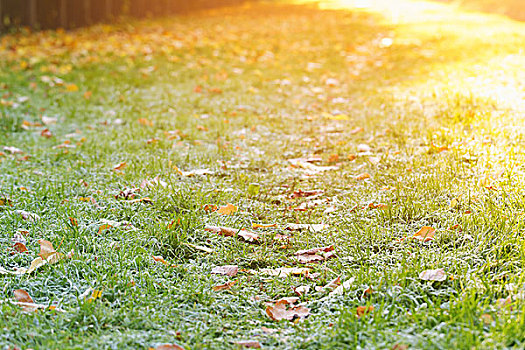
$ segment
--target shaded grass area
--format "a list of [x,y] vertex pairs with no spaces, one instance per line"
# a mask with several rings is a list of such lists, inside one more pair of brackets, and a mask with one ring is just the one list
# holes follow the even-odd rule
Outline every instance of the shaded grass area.
[[[234,341],[256,339],[269,348],[392,348],[397,344],[417,348],[522,348],[525,337],[523,290],[524,239],[523,160],[523,101],[511,94],[525,91],[520,67],[525,38],[521,25],[490,16],[450,14],[453,25],[443,25],[443,21],[388,23],[377,14],[354,10],[320,10],[314,6],[263,3],[150,22],[140,22],[114,27],[101,26],[70,33],[47,33],[2,37],[0,144],[18,147],[25,153],[0,155],[0,197],[11,199],[12,206],[0,205],[0,266],[12,268],[29,265],[39,252],[38,239],[50,240],[61,253],[74,249],[74,256],[21,277],[2,275],[1,299],[11,299],[15,289],[24,288],[38,303],[58,305],[65,313],[46,311],[27,314],[7,302],[0,303],[1,345],[36,348],[146,348],[173,342],[189,348],[235,348]],[[338,258],[309,266],[317,278],[263,276],[260,269],[296,266],[295,250],[333,244]],[[295,295],[293,288],[306,285],[312,290],[301,298],[311,310],[311,316],[300,322],[271,321],[265,313],[265,302]],[[278,225],[261,231],[261,244],[251,244],[203,230],[206,224],[248,229],[255,223]],[[320,165],[336,165],[339,169],[312,174],[290,166],[289,158],[321,157]],[[241,270],[232,289],[215,293],[211,288],[233,278],[209,274],[213,266],[236,264]],[[340,275],[342,281],[356,278],[344,295],[327,298],[313,287],[323,286]],[[115,199],[122,189],[139,188],[144,179],[154,183],[136,193],[136,198],[150,198],[152,203]],[[435,240],[424,243],[404,239],[426,225],[437,229]],[[423,282],[418,277],[421,270],[443,268],[449,276],[444,282]],[[240,209],[230,217],[207,211],[204,206],[233,203]],[[285,230],[288,223],[328,224],[321,232]],[[295,190],[323,189],[320,203],[307,198],[291,199]],[[23,229],[29,253],[14,253],[12,237]],[[184,171],[208,169],[211,175],[183,177],[175,167]],[[14,211],[24,210],[41,216],[31,224]],[[100,298],[89,301],[82,295],[89,288],[103,291]],[[357,306],[375,306],[372,314],[359,318],[356,314]],[[31,126],[45,116],[59,119],[55,125]],[[126,224],[100,231],[107,219]],[[278,233],[293,237],[287,245],[274,238]],[[160,254],[169,262],[168,267],[152,259]],[[369,203],[386,204],[386,209],[370,209]],[[214,250],[209,254],[194,248],[197,244]],[[41,137],[43,127],[50,129],[52,138]],[[365,181],[355,180],[362,172],[372,175]],[[262,326],[278,330],[272,334],[264,333]],[[118,172],[114,167],[124,161],[127,166]],[[156,176],[166,184],[155,184]]]

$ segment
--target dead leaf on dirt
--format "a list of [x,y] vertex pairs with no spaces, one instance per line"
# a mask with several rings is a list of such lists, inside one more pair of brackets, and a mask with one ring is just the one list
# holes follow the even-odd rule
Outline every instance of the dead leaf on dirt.
[[213,268],[211,272],[212,274],[216,274],[225,275],[232,277],[236,276],[238,272],[238,266],[236,265],[227,265],[223,266],[218,266]]
[[446,275],[445,271],[441,268],[433,270],[425,270],[420,273],[419,277],[421,280],[428,281],[442,281],[446,280]]
[[261,272],[260,273],[272,276],[280,277],[282,278],[290,276],[290,275],[295,276],[308,276],[311,270],[308,268],[278,268],[274,269],[264,269],[258,270]]
[[247,348],[255,348],[257,349],[262,348],[262,347],[259,341],[248,340],[246,341],[236,341],[233,343],[239,346]]
[[358,318],[360,318],[372,312],[375,308],[372,306],[358,306],[356,310],[356,314]]
[[293,301],[289,300],[289,298],[285,298],[277,301],[274,305],[268,306],[266,309],[266,314],[273,320],[279,321],[285,319],[290,321],[297,317],[298,318],[304,318],[308,316],[311,310],[302,305],[295,306]]
[[212,289],[214,291],[228,290],[232,288],[232,286],[237,282],[235,279],[234,281],[228,282],[224,284],[220,285],[213,286]]
[[425,242],[430,241],[434,239],[434,235],[436,231],[434,228],[427,226],[423,226],[420,230],[415,233],[411,238],[418,240],[421,242]]
[[236,212],[237,212],[238,208],[234,205],[230,203],[226,204],[228,205],[222,206],[216,211],[216,212],[221,215],[231,215]]

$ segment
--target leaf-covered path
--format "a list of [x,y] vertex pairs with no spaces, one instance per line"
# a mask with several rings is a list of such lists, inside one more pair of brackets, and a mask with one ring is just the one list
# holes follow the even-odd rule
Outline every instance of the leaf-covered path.
[[420,1],[348,1],[326,0],[319,2],[261,2],[159,20],[97,26],[72,32],[25,33],[0,37],[0,347],[84,349],[156,348],[163,344],[177,344],[185,349],[253,347],[276,348],[424,349],[521,348],[525,347],[525,205],[524,196],[525,24],[493,15],[473,13],[439,3]]

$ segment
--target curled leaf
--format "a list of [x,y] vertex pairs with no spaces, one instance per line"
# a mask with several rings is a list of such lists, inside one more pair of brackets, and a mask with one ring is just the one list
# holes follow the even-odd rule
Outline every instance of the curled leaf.
[[237,282],[235,279],[234,281],[228,282],[224,284],[220,285],[213,286],[212,289],[214,291],[219,291],[224,290],[231,289],[233,285]]

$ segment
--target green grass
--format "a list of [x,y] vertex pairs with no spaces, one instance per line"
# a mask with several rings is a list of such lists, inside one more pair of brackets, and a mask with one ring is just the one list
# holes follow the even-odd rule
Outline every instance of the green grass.
[[[176,343],[188,349],[236,348],[235,340],[259,340],[265,348],[294,349],[392,349],[398,343],[417,349],[523,349],[525,345],[524,287],[525,237],[523,94],[525,90],[522,49],[525,45],[524,25],[503,18],[449,11],[447,6],[393,23],[379,14],[352,9],[322,10],[314,5],[266,3],[109,27],[100,26],[69,33],[49,32],[0,37],[0,146],[16,146],[26,154],[0,156],[0,197],[9,197],[13,206],[0,206],[0,266],[6,268],[27,267],[39,252],[39,238],[51,241],[60,252],[75,251],[73,257],[22,276],[0,275],[0,346],[40,349],[145,349],[164,343]],[[333,244],[338,258],[309,266],[319,277],[272,277],[247,270],[295,266],[294,251]],[[299,322],[273,321],[265,314],[265,302],[294,295],[293,287],[308,285],[312,290],[301,298],[312,311],[309,317]],[[204,230],[205,224],[249,229],[253,223],[278,224],[276,228],[261,229],[261,243],[252,244]],[[319,155],[327,166],[332,155],[339,154],[339,169],[308,176],[303,170],[291,167],[288,159]],[[57,305],[66,312],[41,311],[27,314],[11,303],[14,289],[25,289],[37,303]],[[142,188],[136,198],[151,197],[152,203],[131,203],[114,197],[123,189],[140,187],[141,181],[158,177],[167,184]],[[324,203],[305,211],[294,210],[309,198],[289,199],[297,189],[321,189]],[[344,295],[329,297],[313,290],[340,276],[342,281],[356,278]],[[436,239],[426,243],[396,240],[414,233],[424,225],[436,228]],[[40,137],[41,127],[23,128],[23,121],[39,122],[41,115],[58,118],[59,122],[48,126],[54,137]],[[287,223],[324,223],[330,226],[319,233],[285,231]],[[421,270],[443,268],[451,278],[440,283],[419,280]],[[27,230],[27,253],[12,253],[12,239],[17,230]],[[230,217],[203,210],[206,203],[220,206],[231,202],[240,209]],[[237,264],[241,270],[235,278],[209,274],[214,266]],[[136,230],[117,227],[98,233],[104,219],[130,223]],[[61,84],[51,86],[43,76],[56,77],[80,89],[68,92]],[[207,168],[213,175],[184,177],[173,166],[185,171]],[[41,216],[34,224],[22,219],[14,210],[26,210]],[[91,302],[80,296],[89,288],[103,291],[101,297]],[[480,179],[501,170],[490,189],[479,185]],[[232,290],[213,292],[212,286],[238,279]],[[374,312],[362,318],[356,317],[357,306],[374,306]],[[273,238],[277,233],[294,236],[287,247]],[[389,205],[386,209],[360,209],[372,202]],[[370,145],[371,156],[357,151],[360,144]],[[172,267],[154,261],[152,256],[162,255]],[[497,300],[511,297],[511,306],[500,307]],[[215,250],[210,255],[191,246],[204,246]],[[75,148],[55,148],[68,139]],[[357,181],[355,175],[370,173],[369,180]],[[120,173],[112,169],[121,162],[128,164]],[[338,86],[327,86],[328,78],[338,79]],[[368,286],[374,290],[370,297],[362,297]],[[139,117],[153,122],[152,126],[140,124]],[[279,330],[265,335],[262,326]],[[380,158],[377,166],[370,162],[370,156]],[[440,153],[432,145],[449,147]],[[78,227],[71,224],[69,217],[78,219]],[[329,115],[346,115],[335,121]]]

